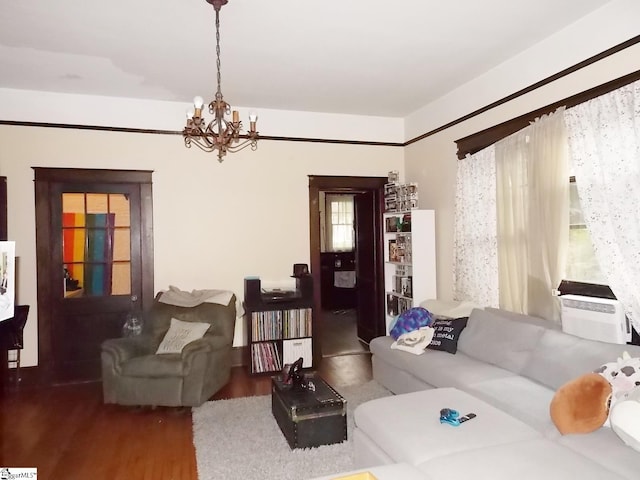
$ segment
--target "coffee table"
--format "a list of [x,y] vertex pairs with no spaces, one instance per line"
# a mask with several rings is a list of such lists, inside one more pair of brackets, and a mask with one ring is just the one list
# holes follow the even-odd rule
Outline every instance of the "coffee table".
[[346,400],[322,378],[317,373],[313,372],[304,375],[315,387],[315,391],[309,390],[296,390],[283,383],[281,376],[272,377],[272,413],[291,448],[309,448],[343,442],[347,439]]

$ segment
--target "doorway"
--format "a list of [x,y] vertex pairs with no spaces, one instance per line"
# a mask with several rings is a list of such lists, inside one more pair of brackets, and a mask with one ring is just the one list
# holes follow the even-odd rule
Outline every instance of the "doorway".
[[97,380],[101,379],[100,346],[105,339],[119,337],[127,315],[139,315],[149,307],[153,299],[153,256],[151,172],[145,171],[35,168],[36,232],[39,365],[38,371],[43,384],[55,384]]
[[[310,237],[311,272],[314,282],[314,311],[319,312],[314,323],[314,364],[326,353],[331,355],[350,350],[367,352],[366,345],[375,337],[385,333],[383,286],[383,250],[381,221],[386,177],[363,177],[309,176]],[[323,252],[323,232],[321,218],[326,212],[321,200],[327,195],[348,195],[353,197],[353,213],[354,247],[352,252]],[[331,299],[327,300],[327,292],[332,289]],[[352,276],[355,281],[352,290],[350,283]],[[333,343],[325,348],[322,342]]]

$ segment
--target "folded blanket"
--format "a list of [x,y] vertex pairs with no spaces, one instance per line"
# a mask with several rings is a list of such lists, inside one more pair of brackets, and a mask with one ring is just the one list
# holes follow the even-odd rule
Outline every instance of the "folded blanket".
[[421,327],[419,329],[400,335],[397,340],[392,343],[391,348],[400,350],[417,355],[420,355],[424,353],[426,347],[429,345],[433,338],[435,330],[430,327]]
[[233,295],[233,292],[222,290],[216,290],[212,289],[206,290],[192,290],[191,292],[183,291],[174,286],[170,286],[168,290],[163,292],[157,301],[164,303],[184,307],[193,307],[205,303],[214,303],[222,305],[228,305]]

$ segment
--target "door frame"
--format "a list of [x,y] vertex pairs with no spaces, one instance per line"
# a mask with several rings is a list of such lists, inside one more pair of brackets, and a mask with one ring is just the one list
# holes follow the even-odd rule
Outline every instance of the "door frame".
[[53,348],[53,338],[52,298],[54,294],[49,275],[45,274],[50,268],[50,247],[57,232],[52,232],[50,196],[55,184],[85,184],[89,183],[102,184],[137,184],[140,189],[140,238],[131,238],[131,243],[136,242],[140,245],[141,265],[141,290],[140,307],[143,312],[151,307],[154,295],[153,220],[152,187],[152,171],[134,170],[83,169],[67,168],[50,168],[32,167],[34,171],[35,197],[37,287],[38,341],[38,384],[49,385],[54,381],[55,359]]
[[320,192],[329,191],[336,193],[360,193],[371,190],[375,196],[374,223],[377,227],[374,236],[376,259],[376,282],[372,292],[372,297],[377,312],[375,320],[377,329],[382,335],[385,331],[384,300],[383,294],[384,286],[384,254],[383,233],[381,225],[384,206],[384,184],[388,183],[388,177],[321,176],[317,175],[309,175],[309,215],[310,245],[310,268],[314,286],[313,303],[315,313],[313,323],[313,364],[317,366],[322,358],[321,340],[322,336],[321,305],[321,290],[320,286],[321,274],[320,201]]

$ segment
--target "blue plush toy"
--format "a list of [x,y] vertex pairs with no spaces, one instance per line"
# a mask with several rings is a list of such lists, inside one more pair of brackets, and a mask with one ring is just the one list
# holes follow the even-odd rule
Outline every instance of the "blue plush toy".
[[422,327],[429,326],[434,322],[432,314],[427,310],[421,307],[415,307],[407,310],[398,316],[390,331],[390,334],[396,341],[402,334],[417,330]]

